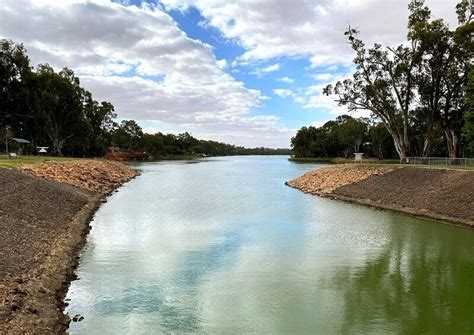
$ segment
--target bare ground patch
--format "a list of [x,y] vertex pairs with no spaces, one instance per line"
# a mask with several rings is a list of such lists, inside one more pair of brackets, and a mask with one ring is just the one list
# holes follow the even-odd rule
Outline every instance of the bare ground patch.
[[84,244],[89,230],[89,221],[105,195],[135,176],[136,172],[122,164],[88,160],[84,161],[39,164],[29,167],[28,171],[0,169],[0,243],[0,334],[61,334],[65,332],[70,320],[63,312],[65,306],[63,300],[71,280],[75,277],[74,270],[78,263],[78,255]]

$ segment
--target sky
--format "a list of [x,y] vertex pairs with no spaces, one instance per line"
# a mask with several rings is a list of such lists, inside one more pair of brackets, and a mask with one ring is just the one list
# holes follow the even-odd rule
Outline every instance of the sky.
[[[126,0],[0,0],[0,38],[7,38],[24,44],[33,65],[47,63],[59,70],[65,66],[73,69],[84,87],[91,91],[96,100],[112,102],[120,119],[135,119],[146,132],[177,133],[187,131],[200,139],[211,139],[248,147],[289,147],[291,138],[301,126],[317,126],[348,112],[322,93],[322,87],[351,75],[353,53],[342,35],[348,24],[359,29],[366,44],[396,45],[405,42],[409,0],[249,0],[245,1],[205,0],[166,0],[154,1]],[[456,24],[455,10],[456,0],[426,0],[434,18],[444,18],[452,27]],[[361,111],[352,116],[368,116],[367,112]]]

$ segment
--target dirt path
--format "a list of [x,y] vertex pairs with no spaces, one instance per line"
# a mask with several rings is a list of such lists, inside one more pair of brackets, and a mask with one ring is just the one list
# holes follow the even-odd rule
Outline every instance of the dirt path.
[[474,171],[449,169],[435,169],[416,167],[383,167],[344,165],[320,169],[312,171],[287,183],[288,185],[309,193],[358,203],[383,209],[387,209],[446,222],[474,227]]
[[[54,167],[55,171],[67,171],[63,176],[59,173],[47,175],[48,179],[32,175],[32,171],[44,176],[49,166],[36,166],[36,170],[24,171],[16,170],[0,169],[0,188],[2,192],[0,199],[0,334],[62,334],[67,328],[69,317],[63,314],[64,306],[63,300],[70,282],[74,277],[74,270],[78,262],[78,255],[84,244],[89,228],[89,221],[105,195],[105,191],[110,191],[137,174],[123,165],[118,170],[116,165],[102,162],[85,161],[81,164],[76,162],[55,163],[67,166]],[[86,189],[58,182],[50,179],[69,180],[71,184],[75,184],[78,175],[84,180],[83,186],[97,185],[102,192],[92,192]],[[92,168],[96,173],[89,173]]]

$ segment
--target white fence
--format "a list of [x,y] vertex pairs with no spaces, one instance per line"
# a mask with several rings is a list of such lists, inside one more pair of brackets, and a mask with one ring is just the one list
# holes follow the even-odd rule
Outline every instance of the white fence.
[[406,157],[406,164],[431,165],[449,166],[458,167],[470,167],[474,168],[474,158],[460,158],[438,157]]

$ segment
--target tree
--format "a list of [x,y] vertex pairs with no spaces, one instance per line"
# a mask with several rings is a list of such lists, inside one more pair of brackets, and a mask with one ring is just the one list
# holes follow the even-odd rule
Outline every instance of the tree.
[[93,99],[91,93],[87,91],[84,91],[84,113],[90,128],[91,136],[90,135],[91,140],[89,149],[89,153],[94,156],[104,156],[111,141],[111,137],[112,131],[118,126],[114,120],[117,116],[114,109],[114,106],[109,102],[104,101],[99,104],[98,102]]
[[347,159],[347,157],[350,152],[360,152],[360,147],[364,140],[366,136],[367,128],[367,123],[365,120],[355,119],[347,115],[343,115],[336,118],[337,125],[336,132],[339,143],[344,146],[344,153]]
[[326,155],[325,148],[324,144],[326,135],[324,130],[321,128],[316,128],[311,126],[309,127],[302,127],[297,133],[291,140],[291,146],[294,153],[297,157],[320,157]]
[[130,150],[134,150],[138,149],[141,139],[143,135],[143,132],[140,126],[133,120],[123,120],[118,128],[113,132],[112,136],[112,140],[114,144],[122,148]]
[[368,132],[368,136],[370,141],[372,152],[378,159],[384,159],[382,158],[392,157],[393,147],[393,143],[392,139],[385,126],[381,123],[377,123],[371,127]]
[[465,116],[465,121],[463,129],[463,136],[465,143],[465,148],[468,155],[474,156],[474,66],[470,67],[468,83],[466,86],[465,101],[467,108]]
[[409,23],[409,38],[420,40],[419,68],[417,78],[417,91],[420,101],[420,105],[417,110],[423,113],[422,117],[417,118],[425,121],[427,134],[423,151],[423,157],[427,154],[431,140],[436,132],[437,124],[443,130],[450,158],[456,158],[460,150],[460,142],[463,119],[466,108],[464,101],[464,87],[467,81],[467,67],[472,59],[474,46],[470,34],[473,30],[470,20],[473,14],[467,15],[469,4],[468,0],[464,0],[456,6],[459,22],[459,26],[455,31],[451,31],[446,23],[441,19],[430,21],[431,14],[428,8],[424,6],[423,1],[413,1],[410,5],[412,13]]
[[52,150],[52,155],[62,155],[62,150],[68,140],[74,137],[77,142],[81,136],[85,137],[88,135],[83,132],[85,119],[83,113],[82,94],[82,90],[79,84],[79,79],[75,76],[73,71],[67,68],[65,68],[57,74],[48,64],[38,66],[36,78],[36,82],[37,88],[34,107],[36,113],[36,117],[40,118],[40,122],[45,133],[51,142]]
[[0,128],[3,129],[8,125],[12,127],[13,131],[18,131],[24,119],[23,115],[26,108],[22,95],[25,90],[25,84],[24,80],[31,72],[30,62],[23,44],[16,44],[12,41],[3,39],[0,42]]
[[409,47],[401,45],[395,49],[383,50],[380,44],[375,44],[373,48],[367,50],[364,44],[358,37],[359,31],[350,27],[345,34],[348,38],[349,43],[356,54],[354,61],[356,68],[353,78],[337,82],[334,87],[330,84],[322,92],[327,95],[334,94],[338,96],[336,100],[339,105],[346,105],[349,111],[362,110],[369,110],[380,119],[391,135],[400,158],[405,159],[409,153],[410,144],[409,135],[409,123],[410,107],[414,97],[413,89],[416,43]]
[[467,81],[467,68],[473,58],[474,47],[472,36],[474,30],[472,2],[463,0],[456,7],[460,26],[452,32],[442,19],[431,20],[431,13],[422,0],[413,0],[409,6],[410,12],[407,37],[408,43],[394,48],[383,48],[379,43],[368,49],[358,37],[359,31],[349,27],[345,34],[356,55],[354,59],[356,70],[352,78],[337,82],[334,87],[330,85],[323,90],[326,95],[335,94],[340,105],[346,105],[350,111],[361,109],[371,111],[386,127],[393,139],[396,150],[402,160],[410,153],[412,126],[416,123],[418,130],[423,133],[423,146],[420,155],[425,156],[429,154],[432,142],[437,133],[438,126],[443,130],[450,158],[454,158],[458,155],[460,147],[460,137],[466,105],[464,101],[464,87]]

